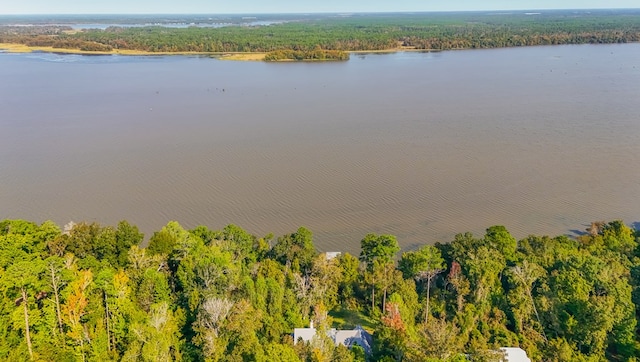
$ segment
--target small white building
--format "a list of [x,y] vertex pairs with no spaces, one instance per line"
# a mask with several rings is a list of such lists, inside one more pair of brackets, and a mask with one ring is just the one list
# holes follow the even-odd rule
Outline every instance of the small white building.
[[325,254],[326,260],[331,260],[336,258],[340,256],[341,256],[342,253],[340,252],[326,252]]
[[504,362],[531,362],[531,359],[527,355],[526,351],[520,348],[508,347],[503,347],[499,349],[505,353],[504,358]]
[[[363,348],[366,354],[370,354],[372,350],[372,336],[360,326],[356,326],[356,328],[351,330],[338,330],[334,328],[327,331],[327,335],[333,340],[336,346],[343,345],[349,348],[356,344]],[[309,328],[294,328],[294,344],[301,340],[304,342],[311,342],[313,338],[316,334],[316,330],[311,323]]]
[[294,331],[293,340],[294,338],[294,344],[295,344],[300,340],[304,341],[305,342],[310,342],[316,334],[316,330],[313,326],[313,322],[311,322],[309,328],[295,328]]

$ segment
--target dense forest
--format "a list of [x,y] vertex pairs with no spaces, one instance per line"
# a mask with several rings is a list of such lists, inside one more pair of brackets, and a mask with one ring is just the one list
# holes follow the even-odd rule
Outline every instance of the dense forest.
[[[490,226],[482,237],[461,233],[448,243],[428,245],[401,253],[395,236],[371,234],[363,236],[359,256],[344,253],[332,259],[314,249],[312,232],[302,227],[288,235],[257,237],[234,225],[215,231],[201,225],[189,231],[172,221],[151,236],[145,248],[138,228],[123,220],[116,227],[89,223],[69,224],[62,229],[50,221],[41,224],[20,220],[0,220],[0,360],[14,361],[368,361],[498,361],[498,347],[521,346],[534,361],[635,361],[640,352],[638,321],[640,314],[640,234],[620,221],[596,222],[580,236],[530,236],[518,241],[502,226]],[[361,347],[336,346],[319,332],[309,343],[293,343],[293,328],[308,326],[312,320],[318,331],[360,325],[373,334],[372,352],[368,356]]]
[[401,49],[441,50],[564,44],[622,43],[640,41],[640,10],[595,10],[578,12],[564,11],[548,11],[542,14],[433,13],[401,14],[356,14],[346,17],[327,17],[259,26],[243,26],[171,28],[159,26],[137,27],[112,26],[104,30],[96,29],[76,31],[64,26],[0,26],[0,43],[10,43],[92,51],[133,50],[148,52],[196,52],[207,53],[296,51],[302,54],[319,48],[331,51],[367,51]]

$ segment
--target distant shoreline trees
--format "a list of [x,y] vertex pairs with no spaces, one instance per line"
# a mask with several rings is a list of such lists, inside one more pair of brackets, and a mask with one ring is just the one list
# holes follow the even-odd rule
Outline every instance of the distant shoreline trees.
[[514,14],[451,13],[428,13],[405,15],[371,15],[340,18],[328,17],[320,19],[250,27],[233,26],[218,28],[170,28],[158,26],[138,27],[114,27],[76,31],[66,26],[0,26],[0,43],[12,43],[30,46],[49,46],[53,48],[108,52],[114,50],[132,50],[151,53],[197,52],[204,53],[253,52],[268,53],[267,60],[345,60],[349,51],[376,51],[406,49],[439,51],[444,50],[513,47],[543,45],[576,44],[627,43],[640,41],[640,10],[595,11],[577,13],[554,11],[534,15]]

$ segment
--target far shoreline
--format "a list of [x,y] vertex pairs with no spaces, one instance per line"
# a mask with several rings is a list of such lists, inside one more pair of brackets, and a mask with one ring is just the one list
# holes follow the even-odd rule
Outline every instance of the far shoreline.
[[[77,49],[61,48],[56,48],[48,46],[30,46],[22,44],[10,43],[0,43],[0,50],[9,53],[27,53],[40,52],[56,54],[107,56],[113,55],[132,56],[208,56],[222,60],[245,61],[264,61],[267,52],[155,52],[135,50],[117,49],[109,51],[90,51]],[[400,52],[439,52],[442,50],[432,49],[418,49],[411,47],[399,47],[388,49],[345,51],[351,54],[388,54]],[[290,62],[295,60],[282,60],[277,62]]]
[[[91,51],[78,49],[62,48],[58,48],[47,46],[30,46],[22,44],[12,43],[0,43],[0,53],[32,53],[36,52],[65,55],[108,56],[139,56],[143,57],[164,56],[198,56],[214,58],[219,60],[238,61],[265,61],[268,52],[160,52],[154,52],[137,50],[121,49],[114,49],[110,51]],[[513,47],[509,46],[486,48],[464,48],[448,49],[444,50],[440,49],[421,49],[413,47],[399,47],[387,49],[357,50],[343,51],[354,55],[379,54],[408,53],[437,53],[450,51],[501,49],[531,47],[539,46],[537,45],[531,45],[529,46],[519,46]],[[277,63],[286,62],[332,62],[336,59],[305,59],[301,60],[289,59],[266,61],[269,62]],[[577,45],[586,45],[584,44],[555,44],[551,45],[539,45],[540,46]]]
[[63,48],[56,48],[48,46],[30,46],[22,44],[10,43],[0,43],[0,49],[8,53],[25,53],[40,52],[60,54],[91,55],[106,55],[141,56],[168,56],[172,55],[181,56],[216,56],[222,59],[227,58],[231,60],[262,60],[267,53],[244,53],[240,52],[236,53],[224,52],[156,52],[122,49],[116,49],[109,51],[89,51],[77,49]]

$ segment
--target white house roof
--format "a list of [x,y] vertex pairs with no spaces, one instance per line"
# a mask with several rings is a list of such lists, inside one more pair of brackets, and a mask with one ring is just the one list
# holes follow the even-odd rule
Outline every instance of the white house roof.
[[367,353],[371,353],[371,348],[372,340],[370,335],[359,326],[357,326],[356,329],[350,330],[335,330],[335,334],[333,335],[333,339],[336,345],[342,344],[348,347],[352,347],[355,343],[356,344],[363,348]]
[[504,362],[531,362],[531,360],[527,355],[526,351],[520,348],[508,347],[504,347],[499,349],[504,352],[505,352]]
[[326,260],[331,260],[338,257],[343,253],[340,252],[325,252]]
[[[359,325],[354,330],[338,330],[333,328],[326,333],[334,342],[336,346],[341,344],[349,348],[356,344],[363,348],[368,355],[371,351],[372,339],[370,334],[362,329]],[[294,343],[297,343],[301,338],[303,342],[311,342],[316,333],[316,329],[311,327],[312,328],[294,328]]]
[[294,343],[297,343],[298,340],[301,339],[305,342],[310,342],[315,335],[316,331],[315,328],[295,328],[294,331]]

